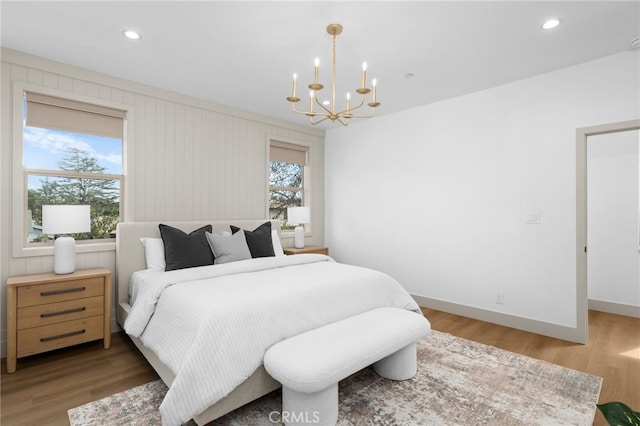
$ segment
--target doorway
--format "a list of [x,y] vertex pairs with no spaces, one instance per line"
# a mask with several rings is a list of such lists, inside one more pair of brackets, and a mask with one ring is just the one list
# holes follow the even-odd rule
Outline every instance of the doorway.
[[576,261],[576,341],[586,344],[588,339],[588,301],[587,272],[587,154],[587,140],[589,136],[603,135],[640,129],[640,119],[577,129],[576,135]]

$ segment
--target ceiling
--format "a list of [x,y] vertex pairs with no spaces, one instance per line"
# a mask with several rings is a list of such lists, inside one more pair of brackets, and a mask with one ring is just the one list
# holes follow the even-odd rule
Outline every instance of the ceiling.
[[[343,24],[344,30],[337,40],[337,97],[342,105],[346,91],[354,91],[359,84],[361,62],[368,62],[368,77],[378,79],[377,97],[381,104],[376,115],[383,115],[496,86],[632,49],[631,40],[640,36],[640,1],[590,1],[457,1],[367,2],[307,1],[285,2],[155,1],[59,2],[0,1],[2,46],[88,69],[301,124],[308,124],[308,117],[293,115],[285,98],[290,95],[293,72],[299,75],[298,94],[306,107],[306,86],[313,77],[313,59],[320,57],[320,81],[325,84],[324,95],[330,98],[331,37],[325,27],[333,22]],[[550,17],[560,18],[561,25],[552,30],[543,31],[539,26]],[[135,29],[143,36],[139,41],[128,40],[122,34],[125,29]],[[329,122],[326,128],[340,125]]]

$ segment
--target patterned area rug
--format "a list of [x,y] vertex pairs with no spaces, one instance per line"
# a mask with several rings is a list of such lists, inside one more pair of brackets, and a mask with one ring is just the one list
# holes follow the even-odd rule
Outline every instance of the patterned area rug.
[[[381,378],[369,367],[340,382],[339,391],[340,408],[338,425],[421,425],[430,426],[453,425],[592,425],[602,382],[601,378],[435,331],[418,342],[418,375],[411,380],[396,382]],[[69,410],[70,426],[93,425],[161,425],[158,409],[167,389],[160,380]],[[215,421],[210,425],[272,425],[280,421],[281,391],[277,390]]]

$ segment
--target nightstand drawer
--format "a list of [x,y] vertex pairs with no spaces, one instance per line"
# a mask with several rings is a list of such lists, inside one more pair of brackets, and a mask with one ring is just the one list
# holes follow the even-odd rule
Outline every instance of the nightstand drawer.
[[306,254],[318,254],[329,255],[329,248],[324,246],[306,246],[303,248],[284,248],[283,252],[287,255]]
[[104,297],[101,296],[86,298],[48,304],[25,307],[18,309],[17,328],[19,330],[47,325],[94,316],[102,315],[104,310]]
[[23,286],[17,289],[17,306],[21,307],[52,303],[89,297],[100,296],[104,294],[104,289],[102,284],[105,280],[101,277],[90,278],[43,284]]
[[103,338],[104,316],[98,316],[39,327],[18,331],[17,357],[22,357],[81,343]]

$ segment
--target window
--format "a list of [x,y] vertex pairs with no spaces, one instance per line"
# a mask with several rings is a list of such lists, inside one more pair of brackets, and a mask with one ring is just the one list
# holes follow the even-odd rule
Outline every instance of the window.
[[287,224],[287,208],[307,205],[305,197],[305,182],[308,148],[304,146],[281,142],[271,141],[270,145],[269,200],[269,219],[280,219],[282,230],[292,229],[296,226]]
[[24,181],[25,229],[24,246],[53,241],[54,236],[42,234],[42,205],[55,204],[90,205],[91,219],[91,232],[74,235],[75,240],[103,240],[115,237],[116,226],[120,219],[123,182],[123,144],[125,111],[27,91],[23,101],[25,118],[22,135],[22,161]]

